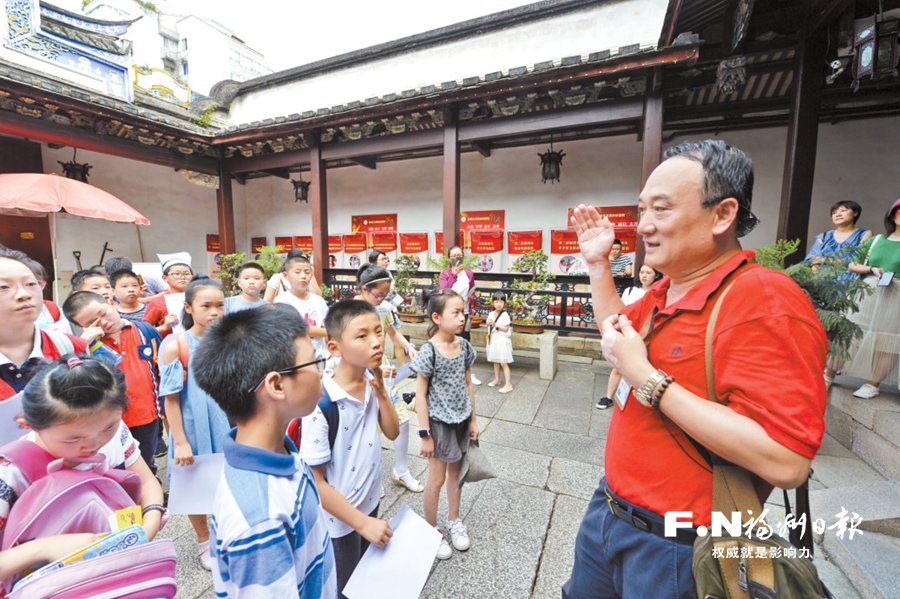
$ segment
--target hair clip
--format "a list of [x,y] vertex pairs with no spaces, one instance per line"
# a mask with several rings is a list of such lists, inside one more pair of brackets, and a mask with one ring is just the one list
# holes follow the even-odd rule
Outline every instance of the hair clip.
[[69,369],[70,370],[74,369],[73,368],[84,364],[82,360],[77,357],[73,357],[69,359],[66,362]]

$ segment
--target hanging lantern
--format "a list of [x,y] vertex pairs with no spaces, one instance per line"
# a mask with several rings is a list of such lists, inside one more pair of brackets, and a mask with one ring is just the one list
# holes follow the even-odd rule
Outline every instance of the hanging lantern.
[[93,166],[86,163],[82,164],[75,162],[77,151],[78,150],[74,148],[72,161],[68,162],[56,161],[62,166],[63,172],[65,177],[71,179],[86,183],[88,183],[88,172]]
[[562,163],[562,159],[566,154],[562,151],[553,151],[553,142],[551,136],[550,149],[546,152],[539,155],[541,159],[542,183],[546,183],[547,179],[551,181],[551,185],[555,181],[560,181],[560,168]]
[[302,180],[291,180],[294,187],[295,197],[295,202],[304,202],[309,203],[308,198],[309,193],[309,189],[311,182],[304,181]]

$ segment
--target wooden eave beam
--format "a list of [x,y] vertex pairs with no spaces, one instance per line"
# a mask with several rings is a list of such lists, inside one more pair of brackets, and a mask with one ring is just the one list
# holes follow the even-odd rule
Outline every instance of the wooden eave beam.
[[[1,79],[0,84],[0,89],[8,90],[16,94],[33,99],[39,103],[49,103],[67,111],[75,111],[89,117],[107,120],[115,120],[125,124],[176,137],[205,144],[212,144],[213,137],[184,130],[179,128],[149,120],[148,118],[109,108],[91,102],[87,102],[7,79]],[[124,99],[120,103],[127,103]]]
[[809,26],[809,31],[814,32],[823,26],[827,27],[847,9],[855,0],[823,0],[818,7],[811,11]]
[[5,111],[0,114],[0,133],[34,140],[63,145],[162,166],[191,170],[212,175],[218,175],[217,161],[206,159],[118,138],[110,136],[103,136],[89,131],[38,119],[16,115]]
[[293,134],[319,127],[331,127],[384,117],[408,111],[433,109],[451,103],[472,101],[499,94],[529,91],[537,87],[549,87],[575,84],[581,79],[626,72],[651,69],[657,66],[681,64],[693,65],[699,57],[699,45],[686,45],[629,55],[596,63],[558,69],[510,79],[503,79],[493,83],[487,83],[427,97],[418,96],[405,100],[400,100],[364,109],[348,111],[337,116],[329,115],[297,122],[216,136],[211,142],[215,145],[240,145]]
[[643,115],[643,101],[640,97],[622,102],[600,104],[554,112],[549,111],[529,114],[519,117],[510,117],[477,121],[460,125],[458,136],[460,142],[471,142],[523,135],[531,135],[557,131],[565,129],[616,123],[626,121],[640,120]]
[[476,141],[471,144],[475,150],[479,153],[485,158],[489,158],[491,155],[491,149],[492,145],[490,141]]
[[669,47],[675,38],[676,27],[683,3],[683,0],[675,0],[670,3],[670,9],[667,13],[663,28],[663,33],[660,38],[659,43],[661,47]]
[[279,178],[286,179],[290,179],[290,173],[285,169],[264,169],[259,171],[259,172]]
[[374,157],[358,157],[354,158],[348,158],[347,160],[352,163],[370,170],[376,170],[376,161]]

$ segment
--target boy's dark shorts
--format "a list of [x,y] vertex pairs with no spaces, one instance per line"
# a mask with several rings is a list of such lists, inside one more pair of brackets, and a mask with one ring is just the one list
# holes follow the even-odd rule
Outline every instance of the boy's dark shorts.
[[430,418],[431,433],[434,443],[435,453],[434,457],[446,463],[452,463],[460,461],[467,450],[470,437],[470,417],[459,423],[450,424]]

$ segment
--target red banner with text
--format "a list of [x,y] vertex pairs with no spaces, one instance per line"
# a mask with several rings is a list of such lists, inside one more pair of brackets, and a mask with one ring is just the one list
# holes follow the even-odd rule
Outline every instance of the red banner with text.
[[505,221],[505,210],[486,210],[484,211],[468,211],[460,213],[460,231],[465,243],[465,247],[471,248],[472,239],[470,232],[484,230],[503,230]]
[[576,232],[572,229],[550,230],[551,243],[550,254],[550,269],[553,274],[566,275],[573,275],[578,274],[587,275],[587,268],[581,255]]
[[[293,236],[293,248],[301,250],[310,254],[313,250],[313,238],[310,234],[309,236]],[[340,247],[339,243],[337,247]]]
[[342,237],[338,235],[333,235],[328,237],[328,268],[338,268],[342,267],[343,260],[342,241]]
[[275,236],[275,244],[279,249],[278,256],[286,257],[288,253],[293,249],[293,236]]
[[207,261],[207,272],[208,276],[213,277],[221,271],[220,240],[218,234],[207,234],[206,239]]
[[474,230],[470,232],[471,253],[480,256],[480,261],[478,266],[482,272],[502,272],[503,230]]
[[358,234],[343,235],[344,268],[357,269],[365,261],[367,261],[367,235],[364,233],[356,233]]
[[251,250],[253,254],[257,254],[260,252],[260,248],[267,245],[267,237],[251,237]]
[[507,252],[510,256],[517,255],[522,255],[530,251],[537,251],[543,249],[543,230],[534,230],[530,231],[507,231],[508,241],[508,248]]

